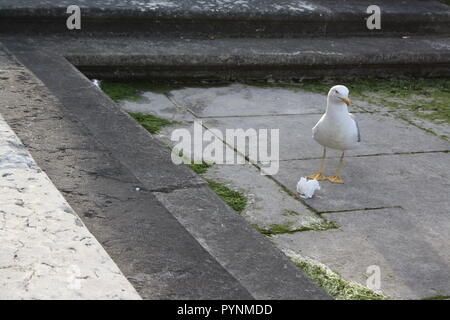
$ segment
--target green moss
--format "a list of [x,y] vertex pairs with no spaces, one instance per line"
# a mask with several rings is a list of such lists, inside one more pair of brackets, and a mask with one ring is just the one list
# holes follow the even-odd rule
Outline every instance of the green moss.
[[[396,110],[410,110],[416,115],[423,118],[443,122],[450,123],[450,79],[442,78],[437,78],[433,79],[362,79],[351,82],[345,81],[346,86],[350,89],[350,95],[359,99],[382,106],[386,106]],[[337,83],[337,81],[328,81],[311,80],[296,84],[283,85],[292,88],[301,88],[310,91],[323,94],[327,94],[330,86]]]
[[[244,210],[247,205],[248,201],[247,197],[243,193],[239,191],[234,190],[230,188],[224,184],[218,182],[211,179],[206,179],[212,190],[228,204],[231,208],[240,213]],[[190,168],[198,174],[204,174],[214,164],[203,161],[200,164],[190,163],[187,164]],[[183,159],[188,161],[183,155],[182,151],[178,151],[178,156]],[[175,149],[173,152],[177,152]]]
[[241,192],[233,190],[225,185],[221,183],[208,179],[206,179],[212,190],[228,204],[232,208],[239,213],[243,211],[247,205],[248,200],[246,196]]
[[158,133],[164,126],[170,125],[175,123],[176,122],[172,121],[152,115],[153,114],[148,114],[129,112],[130,117],[131,116],[137,121],[146,129],[151,133],[154,134]]
[[322,287],[332,297],[339,300],[385,300],[389,297],[377,293],[355,282],[350,282],[345,280],[338,274],[331,271],[323,266],[314,264],[313,263],[295,258],[291,258],[297,266],[301,269]]
[[442,295],[436,295],[434,296],[428,297],[421,299],[424,300],[450,300],[450,296]]
[[441,0],[441,2],[445,4],[450,5],[450,0]]
[[188,165],[192,170],[198,174],[202,174],[206,173],[208,169],[212,166],[212,163],[208,163],[204,161],[201,161],[203,162],[199,164],[193,163],[188,164]]
[[207,172],[207,171],[214,163],[204,161],[203,159],[201,163],[193,163],[191,159],[183,154],[183,151],[180,151],[174,148],[173,147],[172,152],[173,153],[174,153],[183,160],[183,163],[187,164],[192,170],[198,174],[203,174]]
[[337,228],[339,227],[335,222],[326,220],[324,219],[322,222],[312,223],[308,225],[296,228],[292,228],[295,222],[291,221],[288,221],[282,224],[272,224],[267,228],[263,228],[256,225],[253,225],[258,231],[267,236],[271,236],[279,234],[292,234],[297,232],[310,231],[320,231]]
[[112,100],[116,101],[128,99],[129,100],[137,100],[140,96],[140,90],[134,87],[129,84],[122,83],[108,82],[103,82],[101,88]]

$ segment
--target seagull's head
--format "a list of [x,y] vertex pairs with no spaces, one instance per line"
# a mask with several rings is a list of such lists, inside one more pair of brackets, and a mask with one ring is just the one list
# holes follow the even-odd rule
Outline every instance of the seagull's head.
[[332,87],[329,91],[328,96],[328,100],[331,102],[338,103],[343,102],[349,106],[351,102],[350,103],[349,96],[349,89],[345,86],[341,85],[337,85]]

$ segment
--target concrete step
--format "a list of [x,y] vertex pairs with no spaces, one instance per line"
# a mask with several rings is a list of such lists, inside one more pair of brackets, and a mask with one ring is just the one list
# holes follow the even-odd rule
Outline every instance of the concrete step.
[[298,80],[325,77],[335,78],[370,77],[400,77],[404,76],[443,77],[450,75],[450,37],[421,37],[417,36],[408,38],[396,37],[377,37],[373,38],[361,37],[335,38],[257,39],[253,38],[221,39],[214,40],[186,39],[128,38],[124,37],[102,38],[69,38],[65,37],[33,38],[32,42],[58,52],[63,55],[73,64],[89,77],[103,79],[112,78],[117,79],[122,78],[189,81],[196,80],[215,80],[219,81],[279,79],[284,80]]
[[[95,0],[87,2],[82,0],[64,1],[50,4],[46,0],[3,0],[0,4],[0,33],[55,33],[62,34],[79,33],[92,34],[99,33],[163,35],[210,37],[280,37],[329,36],[381,36],[429,34],[450,34],[450,6],[436,0],[406,0],[402,1],[380,0],[375,3],[381,8],[381,30],[369,30],[366,25],[367,7],[373,4],[373,0],[311,0],[299,1],[295,0],[271,1],[258,0],[248,1],[222,1],[218,0],[204,1],[196,0],[174,1],[151,1]],[[79,5],[81,9],[81,30],[67,30],[66,20],[69,15],[66,11],[69,4]]]

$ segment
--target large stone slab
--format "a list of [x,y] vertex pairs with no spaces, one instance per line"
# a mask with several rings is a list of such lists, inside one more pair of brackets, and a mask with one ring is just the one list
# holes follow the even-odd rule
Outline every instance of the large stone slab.
[[[346,155],[363,155],[389,153],[416,152],[443,150],[450,150],[450,143],[398,119],[377,114],[357,113],[362,139],[362,144],[359,148],[348,151]],[[279,129],[279,138],[280,160],[321,158],[323,147],[312,139],[312,128],[322,115],[291,115],[289,116],[246,117],[203,119],[204,124],[209,128],[220,128],[224,133],[226,129],[235,129],[240,128],[245,129]],[[330,152],[329,156],[340,156],[337,152]]]
[[[372,156],[364,157],[350,157],[346,158],[342,176],[345,181],[343,185],[333,183],[326,181],[321,182],[321,190],[317,192],[314,198],[306,200],[309,205],[320,211],[350,210],[377,207],[394,206],[405,206],[412,202],[416,203],[425,202],[430,203],[433,208],[437,202],[450,204],[448,199],[450,174],[448,168],[450,161],[450,153],[431,153],[428,154]],[[273,177],[293,192],[299,177],[308,175],[318,170],[320,160],[294,160],[290,161],[281,161],[279,173]],[[325,174],[330,175],[334,174],[338,159],[329,159],[325,164]]]
[[326,106],[326,95],[317,94],[298,89],[289,89],[264,87],[258,87],[242,84],[234,84],[229,86],[206,88],[188,88],[170,91],[170,93],[179,104],[191,110],[199,117],[217,117],[238,116],[261,115],[282,115],[320,113],[324,111]]
[[[366,284],[367,268],[372,265],[379,266],[381,273],[381,289],[384,293],[393,298],[407,298],[416,299],[439,295],[448,295],[450,291],[450,284],[448,280],[448,274],[450,270],[450,260],[448,256],[444,256],[431,238],[433,231],[418,224],[411,217],[410,210],[394,209],[372,210],[327,214],[326,217],[336,222],[341,226],[340,230],[331,230],[324,232],[305,232],[289,235],[279,235],[274,241],[281,247],[290,249],[300,254],[320,261],[339,273],[346,279]],[[450,239],[448,232],[443,235],[447,244]]]

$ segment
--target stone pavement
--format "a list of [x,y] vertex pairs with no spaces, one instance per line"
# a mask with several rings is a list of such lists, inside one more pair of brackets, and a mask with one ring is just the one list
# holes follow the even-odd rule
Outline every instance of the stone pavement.
[[[266,230],[274,225],[283,225],[292,231],[274,235],[269,238],[280,248],[323,263],[346,278],[365,285],[369,266],[378,266],[381,271],[381,291],[392,298],[420,298],[450,294],[450,232],[449,198],[450,184],[450,145],[448,141],[397,118],[395,112],[359,101],[351,110],[358,117],[362,133],[363,146],[347,153],[343,172],[344,186],[321,181],[321,188],[312,199],[304,200],[296,195],[296,183],[301,178],[318,170],[322,149],[311,137],[311,128],[320,117],[326,105],[326,96],[298,90],[232,84],[220,87],[179,89],[164,93],[145,93],[140,101],[122,101],[120,106],[126,110],[146,112],[177,121],[176,125],[164,128],[159,135],[160,140],[173,145],[170,136],[174,128],[187,128],[191,130],[194,119],[201,120],[206,129],[217,128],[221,130],[240,128],[247,129],[278,128],[280,132],[280,149],[279,172],[272,176],[262,176],[259,171],[266,165],[252,158],[246,165],[213,165],[205,175],[242,191],[249,197],[249,204],[242,215],[251,223]],[[330,150],[326,166],[326,174],[334,174],[339,154]],[[303,227],[313,226],[314,230],[321,225],[328,230],[295,232]],[[337,223],[337,227],[326,228],[331,222]]]

